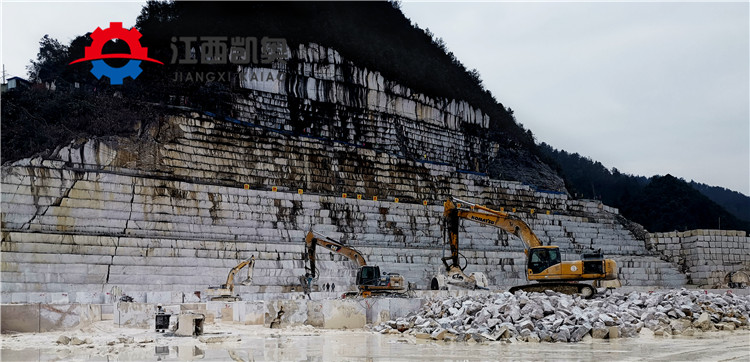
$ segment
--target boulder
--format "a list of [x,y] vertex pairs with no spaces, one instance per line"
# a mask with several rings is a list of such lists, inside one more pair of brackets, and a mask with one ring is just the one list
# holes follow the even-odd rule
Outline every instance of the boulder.
[[70,345],[81,345],[86,343],[86,341],[84,340],[82,340],[77,337],[72,337],[74,338],[70,339]]
[[559,331],[555,333],[552,334],[552,340],[556,342],[568,342],[570,339],[570,333],[567,327],[561,327]]
[[431,338],[437,340],[442,340],[446,334],[448,330],[444,329],[441,328],[436,330],[431,334]]
[[57,344],[66,345],[70,343],[71,340],[72,339],[64,335],[61,335],[57,340],[56,342]]
[[618,326],[610,326],[608,330],[608,338],[611,339],[615,339],[620,338],[620,330]]
[[609,332],[609,328],[599,327],[592,329],[592,336],[593,338],[602,339],[606,338]]
[[591,329],[592,329],[590,325],[584,324],[575,329],[570,335],[570,341],[575,342],[580,341],[584,336],[588,334]]
[[713,324],[711,320],[710,315],[708,312],[704,312],[693,322],[693,326],[702,330],[708,330],[712,328]]

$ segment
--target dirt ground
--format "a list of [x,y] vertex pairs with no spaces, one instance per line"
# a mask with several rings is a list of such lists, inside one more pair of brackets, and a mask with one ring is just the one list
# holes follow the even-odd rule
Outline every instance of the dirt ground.
[[[1,361],[47,361],[66,360],[95,361],[224,360],[247,361],[349,360],[358,361],[400,361],[423,360],[447,361],[512,360],[614,360],[631,361],[654,360],[690,361],[703,360],[750,361],[750,331],[746,330],[699,333],[690,337],[656,337],[647,332],[636,338],[609,340],[586,339],[579,343],[528,343],[524,342],[460,343],[448,343],[417,339],[412,336],[384,335],[363,330],[324,330],[307,326],[281,329],[219,323],[205,325],[205,334],[201,337],[177,337],[140,329],[118,328],[110,321],[101,321],[78,331],[6,335],[2,335]],[[80,345],[61,345],[56,343],[62,335],[72,339]]]

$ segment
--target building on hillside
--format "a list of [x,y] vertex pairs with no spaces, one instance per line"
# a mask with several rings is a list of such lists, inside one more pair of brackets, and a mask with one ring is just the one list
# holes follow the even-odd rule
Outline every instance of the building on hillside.
[[30,87],[31,83],[23,78],[17,77],[12,77],[7,80],[7,83],[2,84],[2,92],[10,91],[16,89],[25,89]]

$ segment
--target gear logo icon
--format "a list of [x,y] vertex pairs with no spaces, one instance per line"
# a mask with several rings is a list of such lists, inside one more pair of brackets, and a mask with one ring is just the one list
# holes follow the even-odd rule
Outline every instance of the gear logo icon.
[[[146,47],[142,47],[139,40],[142,35],[137,29],[133,28],[129,30],[123,28],[121,22],[110,22],[110,27],[105,29],[97,28],[90,36],[93,41],[91,45],[85,48],[84,58],[78,59],[68,64],[71,64],[88,61],[92,63],[91,73],[99,79],[104,76],[108,77],[111,85],[119,85],[123,84],[123,79],[129,77],[134,80],[139,76],[142,71],[140,65],[142,61],[154,62],[163,65],[163,63],[157,60],[149,58]],[[102,54],[103,47],[108,41],[119,39],[126,42],[130,50],[130,54]],[[107,64],[104,59],[130,59],[123,67],[113,67]]]

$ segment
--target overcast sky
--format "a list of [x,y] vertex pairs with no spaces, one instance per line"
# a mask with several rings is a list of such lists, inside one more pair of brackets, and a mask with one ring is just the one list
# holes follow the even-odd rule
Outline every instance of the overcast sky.
[[[478,69],[486,86],[504,105],[513,109],[518,120],[533,132],[539,141],[570,152],[577,152],[626,173],[647,176],[668,174],[750,194],[750,8],[747,2],[725,3],[604,3],[592,2],[556,3],[445,3],[406,3],[401,8],[412,21],[443,38],[449,48],[469,68]],[[9,75],[26,76],[25,65],[36,56],[39,39],[46,33],[66,43],[77,35],[92,31],[98,26],[107,27],[110,21],[122,21],[126,27],[132,26],[144,2],[116,3],[17,3],[2,1],[2,61]]]
[[670,174],[690,180],[726,187],[750,195],[750,28],[748,3],[576,3],[404,3],[402,9],[408,18],[445,40],[449,49],[469,68],[477,68],[486,86],[505,106],[513,109],[518,120],[540,140],[556,148],[579,153],[626,173],[648,176]]

